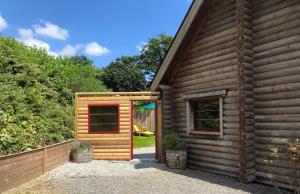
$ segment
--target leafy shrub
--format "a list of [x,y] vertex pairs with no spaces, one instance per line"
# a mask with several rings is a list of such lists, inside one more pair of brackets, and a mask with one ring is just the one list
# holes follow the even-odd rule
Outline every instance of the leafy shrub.
[[167,150],[186,150],[187,148],[186,142],[182,140],[180,140],[178,135],[174,132],[172,132],[168,134],[164,137],[163,144],[164,148]]
[[[299,175],[298,171],[298,167],[300,159],[300,139],[298,138],[290,138],[286,139],[283,139],[282,142],[283,144],[281,146],[277,146],[270,149],[270,153],[269,153],[264,161],[267,166],[268,166],[270,171],[272,172],[272,170],[271,166],[277,163],[283,162],[284,164],[287,160],[287,164],[285,173],[285,177],[289,184],[290,184],[294,191],[294,193],[300,193],[300,187],[298,179]],[[281,193],[277,181],[273,178],[269,179],[275,186],[277,190]]]
[[73,105],[74,103],[74,92],[89,91],[107,91],[106,87],[99,79],[103,71],[93,66],[92,62],[84,57],[71,58],[65,57],[56,57],[49,55],[46,51],[39,49],[26,46],[11,38],[4,38],[0,36],[0,137],[0,155],[12,154],[41,147],[47,145],[60,142],[74,137],[73,131],[74,111]]
[[172,133],[166,135],[164,139],[163,144],[166,150],[176,150],[176,148],[179,143],[179,139],[177,134],[173,132],[170,132]]
[[80,141],[76,142],[77,143],[73,146],[73,150],[77,150],[75,151],[82,150],[87,150],[91,148],[91,146],[89,142],[83,141]]

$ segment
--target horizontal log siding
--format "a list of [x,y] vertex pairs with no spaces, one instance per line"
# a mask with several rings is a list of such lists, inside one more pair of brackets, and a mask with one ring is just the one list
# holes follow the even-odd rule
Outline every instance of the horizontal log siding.
[[34,150],[17,154],[6,156],[0,157],[0,193],[8,190],[18,186],[39,176],[46,172],[55,168],[69,161],[71,149],[74,143],[74,139],[69,141],[57,144]]
[[[128,96],[122,97],[103,97],[95,95],[90,97],[78,95],[77,100],[77,135],[78,139],[90,142],[93,147],[93,159],[118,160],[130,160],[130,145],[131,138],[130,134],[131,122],[130,116],[131,112],[131,104]],[[88,104],[119,104],[120,110],[120,134],[88,134]]]
[[161,91],[162,95],[162,113],[163,117],[162,119],[163,135],[169,132],[172,128],[172,119],[170,115],[171,115],[172,109],[171,110],[172,104],[172,98],[171,87],[169,86],[167,87],[166,87]]
[[[227,175],[239,177],[239,127],[238,118],[239,108],[238,97],[237,46],[236,23],[236,10],[234,1],[223,1],[219,0],[209,16],[207,21],[196,39],[192,44],[183,62],[177,71],[171,83],[172,89],[172,107],[168,114],[164,113],[164,117],[171,117],[173,130],[180,134],[182,138],[186,139],[188,144],[188,166],[192,168],[196,168]],[[194,135],[187,135],[186,116],[186,106],[185,102],[182,98],[183,94],[198,93],[202,91],[209,91],[218,89],[227,89],[227,94],[224,98],[224,138],[222,139],[218,136]]]
[[253,11],[254,48],[253,46],[254,56],[254,68],[255,118],[255,139],[256,173],[256,180],[261,182],[270,183],[268,177],[275,177],[281,186],[288,187],[285,176],[288,174],[287,166],[287,162],[276,164],[270,169],[264,164],[264,160],[267,154],[269,149],[281,143],[282,138],[295,137],[300,137],[300,51],[300,4],[299,0],[268,0],[264,1],[258,0],[254,0],[252,9]]
[[[159,86],[159,90],[160,88],[162,98],[161,99],[161,113],[158,112],[159,115],[160,113],[162,117],[161,120],[161,125],[162,129],[161,133],[162,139],[164,139],[166,134],[168,134],[172,129],[172,119],[171,115],[172,111],[172,95],[171,88],[168,84],[168,86],[164,85],[165,86]],[[160,161],[165,162],[165,152],[164,147],[161,147],[162,153]]]

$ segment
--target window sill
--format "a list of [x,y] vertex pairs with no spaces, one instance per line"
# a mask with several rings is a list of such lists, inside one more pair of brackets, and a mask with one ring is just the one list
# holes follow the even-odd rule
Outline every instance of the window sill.
[[119,129],[118,131],[108,131],[94,132],[89,131],[88,134],[94,134],[96,135],[99,134],[97,135],[102,134],[119,134],[120,133]]

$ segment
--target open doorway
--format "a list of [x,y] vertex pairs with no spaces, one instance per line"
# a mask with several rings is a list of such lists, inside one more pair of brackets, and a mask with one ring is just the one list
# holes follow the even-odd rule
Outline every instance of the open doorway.
[[157,131],[156,126],[157,120],[157,105],[156,100],[144,100],[142,101],[132,101],[132,129],[132,153],[133,151],[132,159],[149,160],[156,160],[156,139]]

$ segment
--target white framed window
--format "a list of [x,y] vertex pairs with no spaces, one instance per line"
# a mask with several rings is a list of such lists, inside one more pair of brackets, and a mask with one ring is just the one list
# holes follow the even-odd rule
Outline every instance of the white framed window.
[[226,93],[226,90],[222,90],[220,91],[216,91],[204,93],[197,94],[185,95],[184,98],[186,100],[187,120],[187,134],[203,134],[221,136],[219,137],[223,138],[223,97]]

